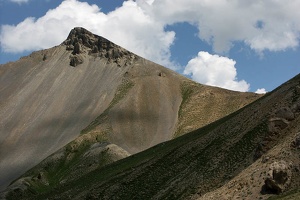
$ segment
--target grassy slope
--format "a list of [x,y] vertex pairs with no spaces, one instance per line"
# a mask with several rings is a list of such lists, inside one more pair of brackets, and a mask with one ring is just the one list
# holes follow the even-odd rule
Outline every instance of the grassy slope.
[[180,106],[178,114],[178,118],[177,129],[174,136],[177,137],[184,134],[200,128],[213,122],[241,108],[262,96],[257,94],[251,93],[244,93],[236,92],[214,87],[206,86],[190,81],[183,81],[181,84],[182,102]]
[[300,189],[297,189],[293,190],[285,194],[284,194],[277,196],[270,197],[269,200],[299,200],[300,198]]

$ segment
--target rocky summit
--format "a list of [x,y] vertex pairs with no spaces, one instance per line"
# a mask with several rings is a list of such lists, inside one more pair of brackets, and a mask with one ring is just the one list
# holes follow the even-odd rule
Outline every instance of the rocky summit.
[[[197,198],[222,186],[258,159],[262,159],[282,138],[281,130],[287,130],[298,118],[294,108],[288,103],[282,104],[273,115],[268,115],[272,110],[269,103],[265,108],[264,100],[257,100],[263,95],[230,91],[193,82],[171,70],[145,59],[113,43],[82,28],[73,28],[65,41],[59,46],[35,52],[15,62],[11,62],[0,66],[0,178],[1,198],[12,199],[85,199],[134,199]],[[276,175],[266,177],[266,185],[279,193],[288,191],[290,185],[294,183],[293,165],[289,165],[289,161],[282,158],[283,162],[275,160],[270,170],[280,174],[282,170],[286,171],[288,182],[276,184],[279,180]],[[275,102],[276,94],[262,97]],[[299,142],[296,138],[292,144],[297,148]],[[267,138],[268,134],[274,139],[270,142]],[[297,95],[292,97],[297,101]],[[267,131],[268,123],[271,128]]]
[[131,65],[135,55],[132,53],[102,37],[96,35],[90,32],[83,28],[75,28],[70,32],[68,37],[63,43],[66,47],[66,51],[72,51],[72,55],[70,55],[70,65],[75,67],[76,66],[83,63],[84,60],[82,54],[86,53],[95,57],[106,58],[109,63],[113,62],[117,64],[119,67],[124,66]]

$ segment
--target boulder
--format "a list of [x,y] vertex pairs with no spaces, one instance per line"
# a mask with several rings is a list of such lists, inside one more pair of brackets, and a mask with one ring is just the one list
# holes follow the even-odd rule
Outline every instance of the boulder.
[[267,174],[267,176],[265,180],[265,185],[267,189],[273,192],[278,194],[284,192],[288,187],[291,181],[292,174],[288,164],[284,161],[282,160],[278,162],[274,162],[270,165],[269,170]]
[[83,63],[83,59],[82,56],[81,56],[78,54],[70,57],[70,64],[71,66],[76,67],[78,65]]
[[282,118],[290,121],[295,119],[294,113],[292,111],[289,107],[281,107],[283,108],[279,108],[275,113],[276,118]]
[[279,133],[281,129],[282,130],[287,127],[289,123],[286,119],[280,118],[271,118],[270,120],[269,118],[268,128],[270,133]]

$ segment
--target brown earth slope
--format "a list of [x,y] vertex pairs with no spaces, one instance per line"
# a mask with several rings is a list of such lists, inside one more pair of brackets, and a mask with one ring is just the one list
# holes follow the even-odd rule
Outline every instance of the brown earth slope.
[[67,148],[59,151],[73,152],[87,140],[89,145],[99,142],[118,145],[114,149],[122,155],[114,157],[111,162],[131,154],[139,152],[159,143],[166,141],[207,124],[238,109],[260,97],[256,94],[235,92],[197,84],[168,69],[140,57],[124,49],[101,37],[95,35],[82,28],[75,28],[70,33],[66,41],[56,47],[36,52],[16,62],[0,65],[0,190],[4,189],[9,183],[53,153],[60,149],[68,143],[74,140]]
[[97,168],[82,176],[78,176],[68,182],[43,182],[45,173],[37,170],[30,171],[25,178],[20,179],[27,187],[16,189],[9,193],[8,199],[20,198],[25,199],[147,199],[266,199],[270,197],[274,199],[299,199],[300,177],[299,171],[300,165],[300,138],[299,134],[300,106],[300,74],[275,90],[247,106],[223,118],[204,127],[182,136],[155,146],[151,148],[103,167]]

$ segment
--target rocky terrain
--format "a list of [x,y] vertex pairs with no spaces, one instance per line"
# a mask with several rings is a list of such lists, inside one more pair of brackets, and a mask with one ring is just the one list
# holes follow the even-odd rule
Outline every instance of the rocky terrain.
[[[92,169],[83,176],[70,177],[69,173],[65,174],[60,181],[49,181],[51,171],[47,171],[47,159],[38,166],[29,171],[12,185],[19,186],[7,193],[7,199],[134,199],[281,199],[299,199],[300,189],[300,176],[299,172],[300,164],[299,122],[300,118],[300,74],[275,90],[243,108],[215,122],[169,141],[164,142],[146,150],[104,166]],[[53,175],[60,173],[62,168],[55,168]],[[93,151],[94,145],[87,147],[89,152]],[[58,152],[51,157],[58,156]]]
[[8,184],[24,174],[21,178],[15,181],[1,194],[3,198],[9,191],[13,197],[15,193],[18,199],[22,198],[22,191],[30,191],[36,194],[42,193],[58,187],[62,184],[71,184],[83,175],[87,175],[125,157],[135,158],[136,153],[195,130],[231,113],[258,99],[261,95],[250,93],[240,93],[198,84],[172,71],[136,55],[113,43],[82,28],[74,28],[66,39],[61,45],[45,50],[35,52],[15,62],[0,65],[0,190],[4,190]]

